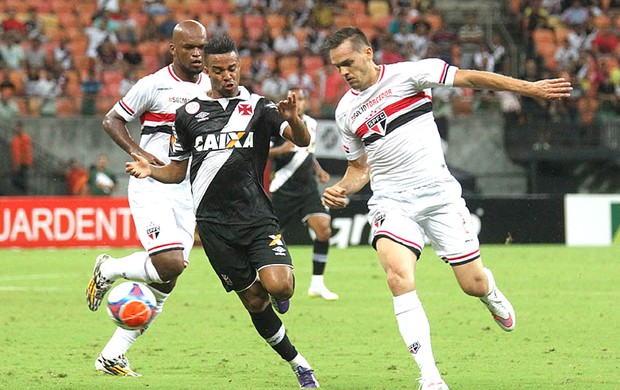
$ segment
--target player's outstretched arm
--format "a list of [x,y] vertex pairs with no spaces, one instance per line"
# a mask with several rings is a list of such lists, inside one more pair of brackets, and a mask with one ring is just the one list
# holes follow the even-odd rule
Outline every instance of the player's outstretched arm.
[[162,166],[150,165],[147,159],[135,153],[131,153],[131,155],[134,160],[133,162],[126,162],[125,171],[136,178],[142,178],[151,177],[154,179],[163,183],[181,183],[185,177],[187,168],[188,160],[180,161],[173,161],[169,164]]
[[568,98],[572,89],[571,83],[563,78],[549,79],[545,79],[533,82],[518,79],[490,72],[471,70],[465,70],[459,69],[456,73],[453,86],[457,87],[479,89],[504,90],[514,92],[521,95],[548,100],[555,99]]
[[162,161],[155,156],[142,149],[132,138],[127,127],[125,119],[122,117],[112,108],[106,115],[102,123],[103,128],[113,141],[129,154],[134,153],[138,154],[146,158],[149,163],[155,165],[165,165]]
[[334,185],[325,189],[322,197],[323,201],[323,204],[333,209],[338,209],[346,207],[349,202],[347,195],[356,193],[362,189],[367,184],[370,179],[370,167],[367,161],[367,153],[355,160],[349,161],[347,169],[342,179]]
[[287,99],[281,101],[276,104],[279,113],[290,125],[284,130],[283,134],[284,138],[288,139],[296,145],[302,147],[308,146],[310,143],[311,137],[302,119],[297,112],[297,102],[294,94],[289,94]]

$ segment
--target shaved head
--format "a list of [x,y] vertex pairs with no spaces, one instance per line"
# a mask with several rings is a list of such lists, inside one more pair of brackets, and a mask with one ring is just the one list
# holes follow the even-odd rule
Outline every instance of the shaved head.
[[207,32],[205,26],[198,22],[194,20],[184,20],[176,25],[173,30],[172,39],[172,44],[177,45],[181,42],[187,40],[188,36],[199,37],[203,37],[206,44],[207,36]]
[[203,51],[207,41],[207,32],[205,27],[200,23],[194,20],[186,20],[177,24],[173,30],[172,39],[170,43],[170,49],[173,59],[172,65],[176,75],[185,81],[190,81],[195,82],[198,78],[204,67],[203,59],[204,55]]

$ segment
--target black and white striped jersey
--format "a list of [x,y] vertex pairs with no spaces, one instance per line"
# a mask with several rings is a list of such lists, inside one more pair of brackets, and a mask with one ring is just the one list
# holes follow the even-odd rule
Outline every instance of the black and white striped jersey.
[[240,86],[240,94],[233,98],[212,99],[203,93],[177,110],[174,128],[175,139],[170,152],[170,159],[180,161],[191,157],[190,178],[197,220],[233,225],[251,225],[267,220],[276,220],[270,200],[263,187],[263,174],[267,160],[271,137],[281,135],[288,123],[278,113],[275,104],[262,96],[252,93]]
[[[314,167],[314,152],[315,148],[317,123],[315,119],[307,115],[303,115],[302,119],[311,136],[310,146],[304,147],[296,147],[294,151],[273,158],[274,177],[270,184],[270,192],[292,197],[306,198],[308,195],[318,191],[318,187]],[[281,136],[274,139],[273,146],[280,146],[286,141]]]

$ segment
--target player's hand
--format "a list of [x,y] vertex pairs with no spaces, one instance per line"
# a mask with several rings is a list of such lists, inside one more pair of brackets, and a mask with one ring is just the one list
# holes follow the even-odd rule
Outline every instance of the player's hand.
[[536,97],[547,99],[559,99],[566,98],[570,97],[570,94],[573,89],[570,82],[563,78],[558,78],[554,79],[548,79],[536,81],[534,84],[536,87]]
[[165,163],[155,156],[145,151],[141,151],[137,154],[145,158],[149,164],[157,166],[163,166],[166,164]]
[[126,162],[125,171],[131,175],[137,178],[145,178],[151,175],[152,171],[149,163],[146,158],[139,155],[135,153],[131,153],[131,155],[134,160],[133,162]]
[[346,207],[349,203],[349,199],[345,193],[345,189],[339,186],[335,185],[325,189],[322,198],[322,204],[332,209],[341,209]]
[[282,118],[286,120],[290,120],[297,115],[297,102],[295,94],[290,93],[285,100],[282,100],[276,104],[279,113]]

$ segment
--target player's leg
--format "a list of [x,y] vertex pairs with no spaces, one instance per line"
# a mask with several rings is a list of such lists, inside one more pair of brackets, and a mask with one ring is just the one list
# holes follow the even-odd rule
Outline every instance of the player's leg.
[[338,295],[329,290],[326,286],[324,280],[324,274],[328,258],[329,242],[332,233],[331,226],[331,218],[329,214],[321,213],[317,213],[308,215],[305,221],[309,228],[314,232],[313,251],[312,257],[313,269],[311,281],[308,294],[314,297],[321,297],[327,300],[335,300],[339,298]]
[[418,365],[422,378],[433,378],[439,381],[440,374],[436,365],[431,344],[430,325],[416,290],[415,277],[415,267],[418,256],[412,250],[388,238],[379,238],[376,243],[377,253],[386,274],[388,285],[393,295],[394,311],[401,335],[410,353]]
[[404,342],[419,368],[424,388],[448,389],[441,377],[435,361],[432,349],[430,333],[430,325],[422,304],[417,294],[415,275],[416,263],[424,244],[424,240],[421,227],[409,218],[403,216],[401,212],[395,213],[386,210],[394,210],[394,201],[382,199],[375,203],[370,203],[370,211],[371,235],[373,239],[373,245],[377,251],[381,263],[386,275],[388,285],[393,296],[394,311],[399,329]]
[[271,295],[280,299],[289,299],[293,293],[293,281],[292,268],[288,266],[275,266],[263,267],[259,272],[259,279],[252,286],[238,293],[240,299],[249,313],[256,330],[282,359],[289,363],[299,382],[301,388],[318,388],[319,384],[314,375],[314,371],[306,359],[296,349],[289,339],[282,321],[275,312],[269,298]]
[[491,313],[497,324],[505,331],[512,331],[516,324],[516,318],[514,310],[511,304],[496,286],[492,273],[488,269],[484,268],[480,256],[479,243],[477,235],[471,221],[470,213],[461,197],[460,188],[457,182],[447,186],[440,195],[434,196],[444,203],[442,207],[435,207],[433,213],[427,216],[424,223],[425,231],[429,238],[437,255],[450,265],[461,288],[467,294],[479,298]]
[[[208,223],[198,223],[198,231],[206,254],[214,270],[227,292],[235,291],[248,312],[259,335],[285,360],[289,363],[295,372],[302,388],[313,388],[318,387],[310,365],[296,350],[288,338],[284,326],[270,303],[270,292],[278,298],[287,299],[292,296],[294,288],[291,260],[287,250],[275,228],[266,231],[257,229],[256,233],[263,241],[256,243],[253,234],[253,229],[246,231],[238,231],[233,227]],[[260,277],[271,287],[269,292],[263,286]],[[249,261],[254,256],[258,259],[269,257],[266,261]],[[269,268],[268,272],[262,271]]]
[[506,331],[512,331],[516,326],[516,316],[513,306],[496,285],[494,277],[490,270],[482,266],[482,262],[479,258],[469,263],[460,265],[456,265],[452,267],[457,280],[463,291],[469,295],[480,298],[481,302],[485,305],[500,328]]
[[190,206],[167,198],[153,199],[152,194],[148,194],[147,202],[145,198],[134,195],[129,197],[129,201],[133,218],[138,236],[145,250],[120,258],[114,258],[105,254],[98,256],[87,291],[87,302],[90,309],[96,311],[101,303],[105,294],[111,287],[115,280],[121,278],[147,283],[166,283],[182,273],[186,265],[187,256],[183,252],[190,250],[193,245],[193,229],[195,224]]
[[[182,242],[183,250],[174,249],[169,251],[149,254],[145,252],[139,252],[124,258],[111,260],[111,265],[121,270],[125,269],[125,273],[119,276],[132,280],[144,281],[153,293],[156,299],[156,316],[148,326],[152,326],[154,320],[161,314],[164,305],[169,295],[175,286],[177,278],[182,270],[179,271],[179,264],[184,268],[189,262],[189,255],[194,242],[194,234],[195,222],[191,204],[187,204],[180,202],[167,204],[168,208],[172,207],[174,211],[172,215],[168,213],[160,213],[159,225],[173,226],[177,229],[162,229],[156,238],[162,240],[159,242]],[[133,376],[140,376],[130,368],[125,354],[138,337],[142,335],[146,329],[134,330],[128,330],[118,327],[102,351],[95,364],[98,370],[114,375]],[[156,226],[153,221],[142,217],[147,210],[143,208],[134,209],[134,218],[138,231],[148,232],[149,226]],[[151,238],[146,234],[138,234],[144,246],[151,245]],[[144,273],[152,273],[157,272],[157,282],[145,277]],[[145,266],[150,263],[155,270],[144,270]],[[148,221],[146,227],[142,222]],[[167,282],[161,282],[162,277]]]

